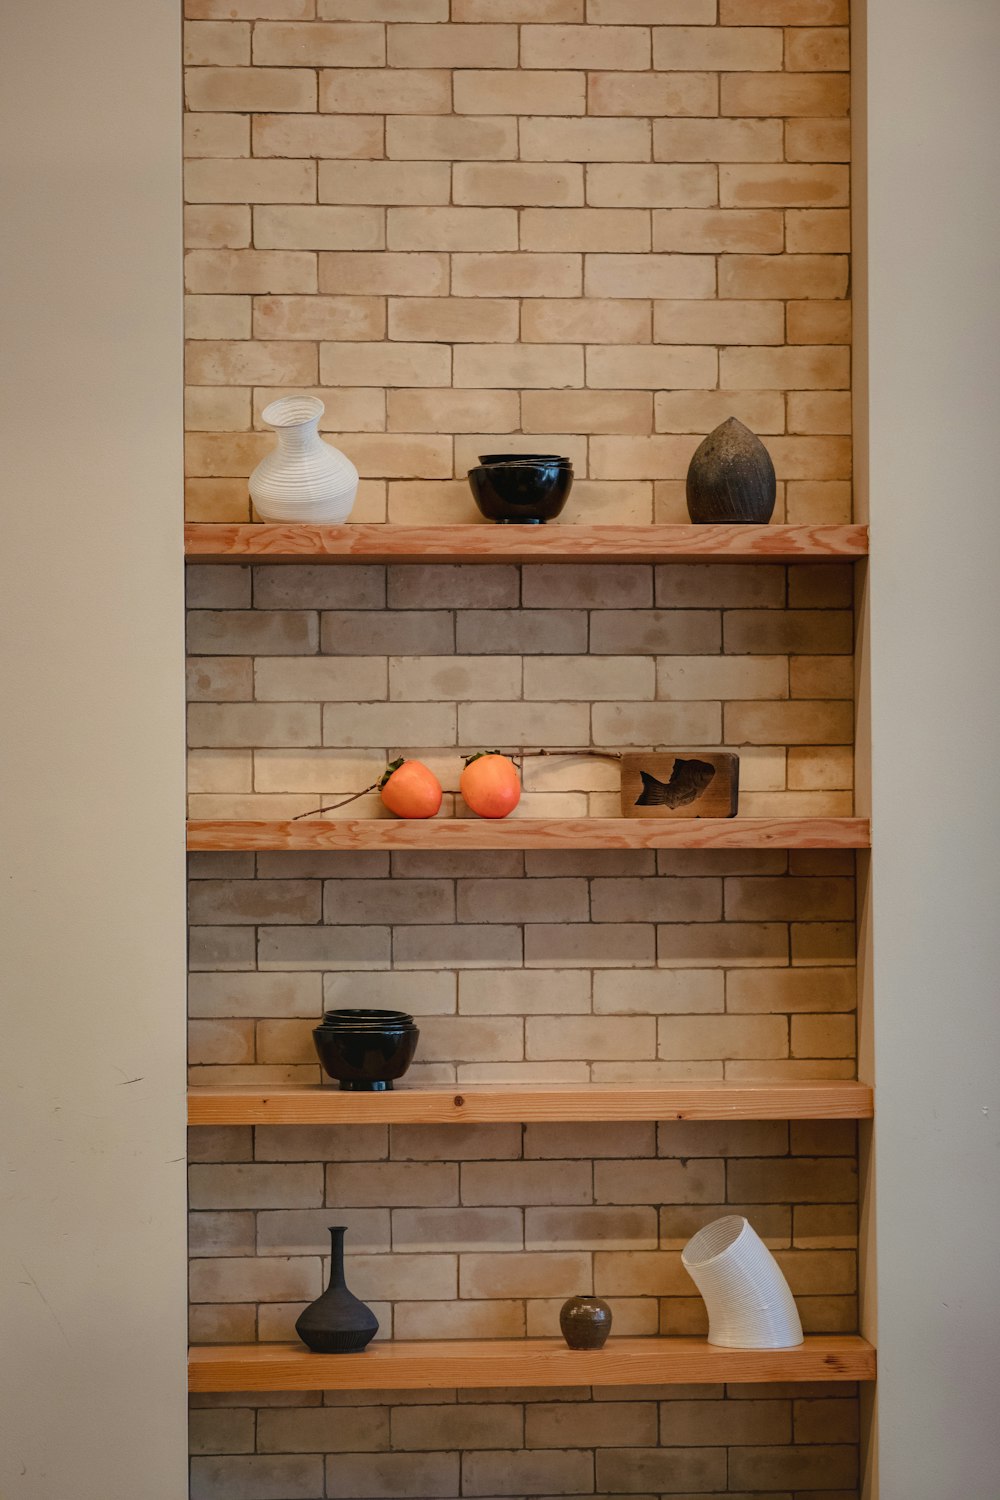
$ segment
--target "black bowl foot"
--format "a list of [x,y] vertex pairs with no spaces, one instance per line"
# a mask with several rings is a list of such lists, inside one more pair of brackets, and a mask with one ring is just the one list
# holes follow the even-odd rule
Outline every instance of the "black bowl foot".
[[361,1081],[357,1082],[347,1081],[341,1081],[339,1086],[341,1091],[376,1092],[393,1090],[393,1081]]

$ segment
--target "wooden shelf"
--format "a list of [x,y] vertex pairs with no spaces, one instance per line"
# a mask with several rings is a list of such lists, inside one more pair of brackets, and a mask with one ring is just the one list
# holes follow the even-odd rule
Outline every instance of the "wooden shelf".
[[635,819],[594,817],[574,819],[545,818],[396,820],[388,818],[282,821],[190,820],[186,846],[193,851],[320,851],[413,849],[445,851],[504,849],[727,849],[804,848],[853,849],[870,847],[869,820],[854,817],[706,819]]
[[705,1083],[680,1082],[666,1085],[537,1085],[401,1086],[391,1091],[372,1093],[343,1092],[333,1086],[201,1086],[188,1091],[188,1119],[191,1126],[418,1123],[575,1122],[579,1121],[865,1119],[873,1116],[873,1092],[869,1085],[853,1081],[808,1080],[791,1082]]
[[263,523],[255,524],[198,523],[185,525],[185,551],[189,560],[202,563],[299,562],[390,563],[471,562],[660,562],[701,561],[746,562],[845,561],[868,555],[868,528],[858,525],[807,526],[797,525],[707,525],[669,524],[638,526],[516,525],[466,524],[420,527],[381,523],[332,526]]
[[574,1386],[871,1381],[875,1376],[875,1349],[859,1336],[816,1335],[793,1349],[764,1351],[731,1350],[714,1347],[701,1338],[612,1338],[602,1351],[572,1351],[560,1340],[376,1342],[359,1354],[315,1355],[300,1345],[198,1346],[189,1351],[189,1385],[192,1392],[432,1389]]

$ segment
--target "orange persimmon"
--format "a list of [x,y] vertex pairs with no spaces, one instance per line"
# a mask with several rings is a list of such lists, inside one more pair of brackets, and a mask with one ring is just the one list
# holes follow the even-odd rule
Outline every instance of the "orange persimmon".
[[400,758],[389,765],[379,785],[381,800],[388,809],[399,817],[417,819],[434,817],[440,809],[442,798],[442,788],[436,777],[422,762]]
[[487,818],[504,818],[519,804],[521,786],[516,767],[509,758],[494,750],[493,752],[480,752],[468,758],[460,778],[461,794],[468,807],[479,816]]

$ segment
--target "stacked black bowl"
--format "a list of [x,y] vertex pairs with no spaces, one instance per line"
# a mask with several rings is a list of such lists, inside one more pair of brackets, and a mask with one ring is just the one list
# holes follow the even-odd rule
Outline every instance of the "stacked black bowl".
[[480,465],[468,471],[469,482],[476,504],[484,517],[497,523],[542,524],[557,517],[564,507],[573,483],[573,467],[570,459],[556,455],[518,454],[480,454]]
[[338,1081],[342,1090],[361,1091],[391,1090],[395,1080],[403,1076],[412,1062],[419,1036],[413,1017],[401,1011],[347,1008],[327,1011],[321,1024],[314,1029],[313,1036],[319,1060],[328,1076]]

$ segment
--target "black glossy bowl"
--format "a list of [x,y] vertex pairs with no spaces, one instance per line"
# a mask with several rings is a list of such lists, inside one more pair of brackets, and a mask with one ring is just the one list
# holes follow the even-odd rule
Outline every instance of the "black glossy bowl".
[[572,467],[572,460],[565,456],[515,453],[508,454],[495,454],[479,455],[480,466],[489,466],[526,463],[533,464],[557,464],[561,466]]
[[479,466],[468,471],[468,477],[475,503],[485,518],[498,523],[541,524],[554,519],[563,509],[573,484],[573,468],[554,463],[512,463]]
[[328,1076],[338,1082],[342,1091],[378,1091],[391,1090],[395,1080],[403,1076],[413,1060],[420,1031],[414,1026],[391,1031],[376,1029],[341,1029],[318,1025],[313,1032],[314,1042],[321,1065]]
[[324,1013],[323,1026],[329,1026],[374,1029],[396,1029],[414,1024],[412,1015],[401,1011],[376,1009],[352,1008],[331,1009]]

